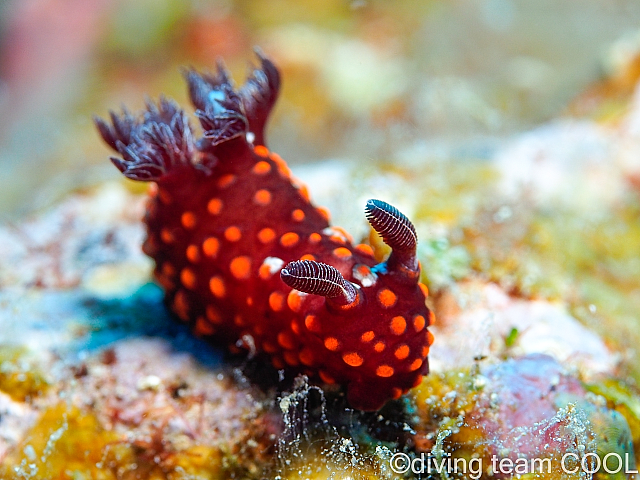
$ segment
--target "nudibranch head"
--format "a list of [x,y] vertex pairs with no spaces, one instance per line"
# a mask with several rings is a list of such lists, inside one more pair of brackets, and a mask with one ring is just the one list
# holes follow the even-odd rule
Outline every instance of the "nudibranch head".
[[386,261],[372,267],[362,264],[355,264],[349,281],[337,269],[327,264],[311,260],[293,261],[281,270],[281,279],[291,288],[312,295],[324,297],[324,302],[316,303],[314,314],[332,334],[323,338],[327,354],[327,362],[334,365],[333,372],[342,372],[330,380],[348,384],[348,397],[351,404],[366,410],[379,409],[388,398],[397,397],[419,382],[422,375],[428,373],[428,351],[433,338],[426,328],[433,317],[425,304],[427,288],[419,282],[420,268],[416,256],[417,236],[413,224],[394,207],[380,200],[368,200],[366,207],[366,216],[372,226],[393,250]]

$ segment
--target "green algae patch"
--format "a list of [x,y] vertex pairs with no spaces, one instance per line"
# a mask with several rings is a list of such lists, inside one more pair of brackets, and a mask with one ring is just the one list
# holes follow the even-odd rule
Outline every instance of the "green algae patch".
[[29,359],[29,355],[26,348],[6,345],[0,345],[0,390],[8,395],[15,401],[23,402],[32,399],[41,395],[47,391],[50,385],[43,372]]
[[93,414],[65,404],[59,404],[44,411],[38,421],[27,434],[23,441],[10,452],[0,467],[0,479],[33,480],[50,478],[76,480],[81,479],[112,480],[147,479],[199,479],[208,480],[222,478],[221,456],[218,449],[206,446],[193,446],[180,451],[166,450],[162,439],[151,436],[144,440],[128,440],[122,435],[104,428]]

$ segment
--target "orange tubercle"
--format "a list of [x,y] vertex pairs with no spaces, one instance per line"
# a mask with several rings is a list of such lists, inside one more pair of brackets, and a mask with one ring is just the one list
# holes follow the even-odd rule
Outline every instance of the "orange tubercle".
[[252,169],[252,173],[259,175],[264,175],[270,172],[271,170],[271,166],[268,162],[264,161],[260,161],[256,163]]
[[231,273],[236,279],[241,280],[245,280],[249,278],[251,274],[251,261],[250,257],[246,256],[238,256],[231,260],[229,267]]
[[376,375],[380,377],[387,378],[393,376],[394,372],[394,370],[391,366],[387,365],[380,365],[376,370]]
[[324,344],[327,349],[331,351],[337,351],[340,345],[338,340],[334,337],[328,337],[324,339]]
[[396,335],[401,335],[405,332],[407,324],[406,325],[406,320],[404,317],[400,316],[395,316],[397,317],[393,317],[390,324],[390,328],[392,332]]
[[266,158],[269,156],[269,151],[267,147],[263,145],[258,145],[254,147],[254,152],[259,156]]
[[207,207],[207,211],[212,215],[217,215],[221,212],[223,204],[221,199],[217,198],[213,198],[208,202]]
[[269,296],[268,302],[270,307],[274,312],[278,312],[283,310],[286,303],[285,300],[284,294],[279,291],[273,291]]
[[343,354],[343,361],[348,365],[353,367],[357,367],[362,365],[364,361],[362,357],[356,352],[351,352]]
[[397,300],[397,296],[390,290],[385,288],[378,292],[378,300],[381,306],[385,308],[390,308],[394,306]]
[[274,230],[270,228],[262,228],[258,233],[258,239],[261,243],[266,244],[274,240],[276,236],[276,234]]
[[224,282],[221,277],[215,276],[210,279],[209,283],[209,287],[211,292],[214,296],[218,298],[222,298],[225,296],[226,290]]
[[218,239],[214,237],[208,237],[203,243],[202,247],[205,255],[211,258],[215,258],[219,250],[220,243]]
[[240,230],[238,227],[234,226],[230,226],[225,230],[224,235],[227,240],[231,242],[235,242],[241,239],[242,235]]
[[284,234],[283,234],[280,240],[280,244],[285,247],[290,247],[296,245],[299,240],[299,236],[297,233],[293,232],[288,232]]

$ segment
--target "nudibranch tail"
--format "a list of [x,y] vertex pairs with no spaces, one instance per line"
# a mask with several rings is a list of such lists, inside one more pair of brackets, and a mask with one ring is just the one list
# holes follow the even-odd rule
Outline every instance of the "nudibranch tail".
[[411,221],[395,207],[383,201],[374,199],[370,199],[367,203],[365,209],[366,216],[370,224],[382,238],[385,243],[391,247],[392,253],[388,261],[390,268],[394,268],[396,262],[400,262],[404,267],[412,271],[416,271],[418,267],[416,255],[417,243],[417,236],[415,228]]
[[340,306],[352,305],[357,299],[357,291],[353,284],[345,279],[337,269],[329,265],[311,260],[302,260],[289,263],[280,273],[283,282],[292,288],[306,293],[324,296],[329,300]]

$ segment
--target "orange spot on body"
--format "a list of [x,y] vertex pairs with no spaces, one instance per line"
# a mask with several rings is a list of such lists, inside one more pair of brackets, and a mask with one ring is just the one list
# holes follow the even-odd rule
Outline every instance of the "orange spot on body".
[[276,345],[268,341],[264,341],[266,342],[263,342],[263,350],[268,353],[273,353],[277,351],[278,351],[278,349]]
[[304,296],[300,294],[301,293],[295,290],[292,290],[287,297],[287,304],[290,309],[298,314],[301,310]]
[[344,244],[346,243],[345,239],[339,234],[332,234],[334,235],[330,235],[329,239],[335,243]]
[[291,247],[295,245],[299,240],[299,235],[293,232],[288,232],[284,234],[283,234],[281,238],[280,239],[280,244],[285,247]]
[[254,194],[253,201],[257,204],[262,206],[266,206],[267,205],[271,202],[272,196],[270,192],[268,190],[264,189],[260,189]]
[[413,389],[414,388],[418,386],[422,383],[423,379],[423,377],[422,375],[418,375],[412,385]]
[[423,362],[423,360],[419,358],[418,358],[411,363],[409,367],[409,371],[413,371],[417,370],[422,366]]
[[401,316],[395,316],[397,317],[393,317],[390,323],[390,328],[392,332],[396,335],[401,335],[405,332],[407,324],[405,318]]
[[333,250],[333,255],[341,259],[346,259],[351,257],[352,253],[348,248],[344,247],[339,247]]
[[225,296],[226,290],[224,282],[221,277],[215,276],[210,279],[209,283],[209,287],[212,294],[218,298],[222,298]]
[[203,251],[205,255],[211,258],[215,258],[219,250],[220,243],[218,239],[214,237],[208,237],[203,243]]
[[258,145],[254,147],[254,151],[257,155],[265,158],[269,156],[269,151],[267,147],[263,145]]
[[268,264],[263,264],[259,267],[259,271],[258,274],[260,278],[264,280],[268,280],[272,275],[271,268]]
[[314,362],[314,357],[312,351],[308,348],[306,347],[301,350],[299,354],[299,358],[301,363],[307,366],[312,366]]
[[416,332],[418,332],[425,328],[426,323],[425,318],[421,315],[416,315],[413,320],[414,328]]
[[285,351],[283,355],[284,358],[286,363],[291,366],[297,366],[299,363],[299,359],[297,353],[296,353],[292,351]]
[[166,290],[171,290],[175,288],[175,282],[174,282],[168,277],[159,273],[158,272],[155,276],[155,277],[159,284]]
[[330,221],[330,213],[328,209],[325,207],[321,206],[316,208],[317,211],[324,220],[328,222]]
[[344,362],[348,365],[353,367],[357,367],[362,365],[364,361],[363,359],[358,353],[354,352],[349,352],[351,353],[345,353],[342,357]]
[[422,348],[421,355],[424,359],[425,358],[428,356],[430,350],[428,346],[425,346]]
[[285,364],[281,358],[279,357],[272,357],[271,361],[274,368],[279,369],[279,370],[285,368]]
[[302,209],[294,209],[291,215],[292,220],[297,222],[301,222],[305,219],[305,215]]
[[379,291],[377,297],[380,304],[385,308],[390,308],[394,306],[397,300],[397,296],[390,290],[385,288]]
[[196,215],[191,212],[184,212],[181,216],[181,223],[185,229],[193,229],[196,225]]
[[433,325],[436,323],[436,319],[435,315],[433,311],[429,311],[429,326]]
[[234,324],[238,326],[243,326],[246,324],[245,320],[240,314],[236,314],[234,317]]
[[238,256],[231,260],[229,267],[231,273],[236,279],[240,280],[244,280],[249,278],[251,274],[251,259],[247,256]]
[[308,330],[317,333],[321,331],[321,326],[319,321],[316,316],[312,315],[307,315],[305,318],[305,325]]
[[370,246],[366,244],[359,244],[355,246],[355,249],[364,254],[368,256],[374,256],[374,252],[371,246]]
[[392,388],[391,393],[392,399],[397,399],[401,397],[402,395],[402,390],[399,388]]
[[325,371],[324,370],[320,370],[319,372],[319,376],[324,383],[329,384],[333,384],[335,383],[335,379]]
[[344,241],[351,243],[353,243],[353,238],[343,227],[337,226],[333,226],[332,229],[342,236]]
[[427,332],[427,340],[429,345],[432,345],[434,341],[434,337],[432,333],[428,331]]
[[320,242],[322,238],[320,234],[318,233],[311,233],[309,237],[309,243],[314,244],[316,244]]
[[240,230],[238,227],[234,226],[229,226],[231,227],[226,228],[224,232],[224,235],[227,240],[231,242],[235,242],[241,239],[242,235]]
[[293,337],[291,333],[285,330],[286,331],[281,331],[277,336],[277,338],[278,344],[284,348],[291,350],[295,347],[295,343]]
[[310,254],[306,254],[302,256],[301,255],[300,260],[310,260],[314,261],[316,259],[314,255]]
[[274,291],[269,295],[268,302],[270,307],[273,311],[278,312],[283,310],[285,305],[285,298],[283,294],[279,291]]
[[248,306],[252,306],[254,302],[252,297],[247,297],[246,299],[246,303]]
[[268,162],[264,161],[260,161],[256,163],[252,169],[252,173],[259,175],[264,175],[270,172],[271,170],[271,166]]
[[275,163],[281,176],[288,179],[291,175],[291,172],[285,161],[277,154],[273,153],[270,156],[271,160]]
[[374,345],[374,350],[379,353],[385,350],[386,346],[384,342],[380,341]]
[[427,297],[428,299],[429,293],[428,287],[424,284],[422,283],[418,283],[419,287],[426,299]]
[[205,310],[206,315],[209,320],[214,324],[218,324],[222,323],[222,318],[219,311],[214,307],[212,305],[208,305]]
[[175,274],[177,272],[176,271],[173,265],[169,262],[164,262],[162,266],[162,273],[167,276],[171,276]]
[[194,245],[189,245],[186,250],[186,258],[192,263],[196,263],[199,261],[200,257],[198,246]]
[[173,233],[172,235],[171,231],[166,228],[162,228],[160,233],[160,237],[163,242],[167,244],[173,243],[175,239]]
[[290,322],[290,327],[294,334],[299,335],[300,333],[300,328],[299,324],[297,320],[292,320],[291,324]]
[[364,342],[368,342],[372,341],[375,337],[375,333],[372,331],[368,331],[364,333],[363,333],[361,337],[361,341]]
[[394,352],[394,356],[399,360],[403,360],[407,358],[409,356],[410,350],[408,346],[403,344],[396,348]]
[[174,311],[181,320],[186,321],[189,319],[189,305],[185,291],[180,290],[175,294],[173,303]]
[[191,269],[186,268],[181,271],[180,278],[181,281],[184,286],[189,289],[193,289],[196,287],[197,281],[195,273]]
[[215,328],[211,323],[207,322],[204,317],[198,317],[196,321],[194,329],[196,336],[206,336],[211,335],[215,332]]
[[333,351],[337,351],[340,345],[338,340],[334,337],[326,337],[324,341],[324,345],[328,350]]
[[261,243],[266,244],[274,240],[276,236],[276,234],[274,230],[270,228],[262,228],[258,233],[258,239]]
[[213,198],[208,202],[207,206],[207,210],[210,214],[214,215],[218,215],[221,211],[223,206],[222,200],[218,198]]
[[391,366],[387,365],[380,365],[380,366],[376,368],[376,375],[380,377],[386,378],[390,377],[394,374],[394,370]]
[[301,184],[298,189],[299,192],[302,198],[307,202],[311,201],[310,200],[310,196],[308,191],[308,187],[304,184]]
[[236,175],[230,174],[225,174],[219,178],[217,182],[217,186],[222,189],[227,187],[234,183],[236,179]]

